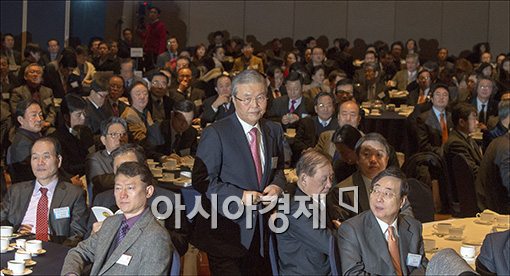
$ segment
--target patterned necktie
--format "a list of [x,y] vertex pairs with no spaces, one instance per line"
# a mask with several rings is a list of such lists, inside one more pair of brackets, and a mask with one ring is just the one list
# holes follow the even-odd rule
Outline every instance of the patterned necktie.
[[40,188],[41,196],[37,205],[36,224],[36,238],[37,240],[48,241],[48,200],[47,193],[48,189],[46,188]]
[[448,132],[447,125],[445,120],[444,113],[441,113],[440,116],[440,121],[442,132],[441,137],[442,135],[442,144],[445,144],[448,139]]
[[295,105],[296,101],[295,100],[291,100],[291,106],[289,110],[289,113],[294,113],[295,111]]
[[485,108],[486,104],[482,104],[481,111],[480,110],[478,121],[485,124],[486,122],[486,118],[485,113],[486,115]]
[[122,220],[120,227],[115,240],[115,245],[114,250],[120,244],[127,234],[129,230],[129,225],[128,225],[126,220]]
[[259,188],[261,183],[262,177],[262,169],[261,162],[259,154],[259,150],[258,135],[257,136],[258,129],[254,127],[249,132],[251,139],[249,143],[250,149],[255,166],[257,175],[258,184]]
[[118,103],[114,102],[112,104],[112,108],[113,114],[115,117],[119,117],[119,114]]
[[419,97],[417,103],[420,104],[425,103],[426,97],[423,91],[420,91]]
[[228,103],[224,103],[223,106],[226,112],[227,111],[229,110],[228,105]]
[[399,247],[397,238],[395,235],[393,226],[389,226],[388,229],[388,248],[392,262],[396,272],[396,275],[403,275],[401,267],[400,258]]

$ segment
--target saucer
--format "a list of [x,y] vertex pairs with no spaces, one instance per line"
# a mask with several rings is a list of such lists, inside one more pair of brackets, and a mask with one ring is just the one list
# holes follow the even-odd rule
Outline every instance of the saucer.
[[26,267],[35,266],[33,265],[37,264],[37,262],[31,259],[29,260],[25,260],[25,265]]
[[455,241],[461,241],[465,238],[463,237],[453,236],[449,236],[445,238],[446,240]]
[[34,252],[29,252],[25,250],[18,250],[24,253],[29,253],[33,256],[41,255],[42,254],[46,253],[46,250],[44,249],[39,249],[38,251]]
[[22,235],[18,233],[14,233],[10,236],[1,236],[1,238],[4,238],[15,239],[21,236]]
[[482,244],[482,242],[481,241],[471,240],[467,240],[462,243],[466,245],[477,246],[481,246]]
[[479,219],[477,219],[473,221],[476,222],[474,223],[485,225],[492,225],[492,222],[490,221],[483,221]]
[[15,248],[10,246],[8,247],[6,248],[8,249],[2,250],[1,249],[0,253],[4,253],[9,252],[15,249]]
[[476,257],[470,258],[462,256],[462,257],[468,264],[476,262],[475,261]]
[[163,176],[163,174],[153,174],[153,177],[156,178],[162,178]]
[[14,274],[11,270],[7,269],[2,269],[1,272],[5,275],[28,275],[32,273],[33,271],[31,269],[25,268],[24,272],[21,274]]
[[497,224],[496,227],[499,228],[510,228],[510,224]]
[[436,247],[434,248],[433,248],[429,250],[425,250],[426,253],[435,253],[439,251],[439,249],[440,248]]
[[175,177],[174,179],[165,178],[161,178],[157,180],[160,182],[162,182],[171,183],[176,181]]

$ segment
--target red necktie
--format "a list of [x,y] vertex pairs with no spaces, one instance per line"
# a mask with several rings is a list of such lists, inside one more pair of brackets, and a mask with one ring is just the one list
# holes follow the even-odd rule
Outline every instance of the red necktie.
[[396,272],[396,275],[403,275],[401,267],[399,250],[398,241],[394,233],[394,227],[389,225],[388,230],[388,248],[392,262]]
[[48,189],[46,188],[40,188],[41,196],[38,203],[37,207],[36,222],[36,238],[37,240],[48,241],[48,200],[47,193]]
[[291,106],[289,110],[289,113],[294,113],[295,109],[295,105],[296,101],[295,100],[291,100]]
[[441,113],[440,116],[440,121],[442,132],[442,144],[445,144],[448,139],[448,131],[446,123],[444,116],[444,113]]
[[118,104],[115,102],[112,103],[112,108],[113,114],[115,117],[119,117],[119,113]]
[[258,129],[254,127],[249,132],[249,134],[251,138],[250,143],[249,142],[250,149],[257,173],[258,184],[259,188],[261,183],[262,177],[262,169],[261,162],[259,154],[259,150],[258,135],[257,136]]

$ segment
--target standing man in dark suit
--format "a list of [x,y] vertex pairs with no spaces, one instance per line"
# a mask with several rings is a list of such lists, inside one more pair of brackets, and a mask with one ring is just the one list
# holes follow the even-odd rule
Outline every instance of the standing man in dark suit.
[[134,162],[128,162],[121,165],[116,172],[114,194],[117,205],[124,213],[110,216],[103,221],[98,231],[69,251],[62,268],[61,275],[82,275],[85,265],[92,264],[90,275],[118,275],[122,274],[137,275],[167,275],[171,265],[171,258],[174,249],[168,232],[160,225],[147,205],[147,199],[151,197],[154,191],[152,184],[152,175],[150,171],[145,165]]
[[[267,218],[259,212],[252,212],[262,207],[259,205],[262,196],[274,197],[280,195],[286,182],[283,173],[284,162],[283,149],[283,130],[273,122],[262,119],[267,105],[267,86],[264,77],[254,70],[245,70],[234,78],[232,92],[236,113],[207,127],[202,134],[195,161],[193,175],[193,187],[202,194],[202,205],[206,211],[210,213],[213,199],[221,207],[228,198],[233,199],[241,206],[248,206],[238,219],[234,219],[218,207],[217,227],[213,229],[210,221],[201,216],[195,217],[195,230],[191,243],[208,254],[209,264],[213,275],[241,275],[254,274],[267,275],[271,273],[268,255],[268,233]],[[239,210],[230,204],[229,212],[233,214]],[[252,223],[249,228],[248,223]]]
[[287,91],[287,95],[282,96],[274,100],[269,111],[267,113],[267,118],[282,123],[284,129],[291,128],[296,128],[297,124],[300,119],[314,114],[314,109],[312,100],[302,96],[302,90],[303,80],[300,74],[296,72],[290,72],[285,81],[285,86]]
[[493,91],[495,86],[492,80],[489,78],[481,76],[478,81],[476,91],[476,96],[472,99],[471,103],[476,109],[478,116],[479,127],[483,130],[494,127],[495,126],[488,126],[487,124],[490,116],[498,116],[498,109],[497,104],[498,104],[494,98]]
[[1,225],[12,225],[18,231],[22,233],[34,233],[37,239],[45,241],[63,242],[67,245],[74,246],[81,240],[86,230],[86,222],[89,214],[85,201],[85,194],[82,188],[62,180],[57,173],[62,161],[60,143],[53,138],[43,137],[36,141],[31,149],[31,166],[36,179],[32,181],[22,182],[11,186],[6,197],[2,199],[0,215]]
[[325,197],[320,200],[320,196],[325,196],[331,187],[334,178],[332,166],[327,156],[315,150],[309,150],[301,157],[296,166],[296,172],[298,176],[297,188],[293,196],[290,201],[290,213],[283,215],[288,218],[289,224],[287,230],[276,235],[279,261],[279,273],[282,275],[326,275],[330,274],[329,251],[329,241],[332,235],[327,229],[323,228],[315,229],[313,220],[318,221],[319,217],[306,217],[304,214],[296,218],[292,215],[302,210],[302,203],[306,200],[305,210],[312,212],[314,208],[325,211],[325,201]]
[[475,131],[478,123],[477,116],[477,112],[475,107],[466,103],[459,103],[452,109],[452,118],[454,129],[450,132],[448,140],[444,145],[444,155],[447,163],[451,163],[452,158],[456,155],[460,155],[464,157],[467,162],[468,166],[472,169],[473,175],[476,178],[482,158],[482,153],[480,148],[476,143],[469,135]]
[[435,84],[431,89],[430,97],[432,104],[432,109],[421,113],[417,119],[417,134],[420,151],[425,152],[431,151],[436,153],[442,157],[442,146],[448,139],[448,134],[453,125],[450,112],[446,111],[449,100],[449,91],[447,86],[442,84]]
[[218,120],[222,119],[235,112],[235,108],[232,102],[231,95],[231,80],[229,76],[225,75],[221,75],[216,79],[216,83],[215,88],[217,95],[208,98],[204,101],[203,108],[203,112],[201,116],[201,123],[202,127],[208,126],[206,124],[212,123]]
[[404,176],[398,168],[389,168],[377,175],[372,181],[372,187],[370,191],[370,209],[353,218],[342,223],[338,231],[339,237],[337,244],[339,248],[342,274],[347,275],[371,274],[386,275],[409,275],[418,271],[424,272],[428,261],[425,256],[422,234],[422,227],[420,222],[411,217],[399,213],[405,202],[409,190],[409,186]]
[[333,131],[338,128],[338,121],[335,117],[335,112],[334,97],[331,93],[321,92],[314,98],[314,109],[317,114],[316,116],[307,117],[300,120],[297,128],[295,140],[293,144],[293,152],[296,161],[300,156],[303,151],[308,148],[313,147],[317,144],[319,136],[325,131],[331,130]]

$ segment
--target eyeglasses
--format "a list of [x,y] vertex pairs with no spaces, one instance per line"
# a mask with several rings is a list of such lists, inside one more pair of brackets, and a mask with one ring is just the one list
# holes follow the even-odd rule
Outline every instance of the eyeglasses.
[[383,190],[377,188],[373,188],[370,190],[370,194],[376,196],[381,196],[386,200],[390,200],[395,197],[396,197],[396,195],[395,193],[391,191]]
[[265,95],[260,95],[254,98],[252,96],[251,98],[241,99],[236,96],[233,97],[242,103],[242,104],[246,105],[250,105],[253,101],[254,99],[259,105],[267,100],[267,96]]
[[152,81],[151,84],[156,87],[166,87],[167,85],[167,83],[165,82],[156,81]]
[[318,103],[318,108],[324,109],[326,108],[330,108],[334,105],[330,104],[326,104],[320,103],[319,105]]
[[107,135],[111,137],[113,139],[115,139],[123,137],[126,135],[126,132],[121,133],[115,132],[111,133],[107,133]]
[[492,88],[492,85],[481,85],[480,88],[483,89],[487,89]]

